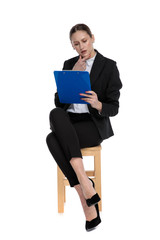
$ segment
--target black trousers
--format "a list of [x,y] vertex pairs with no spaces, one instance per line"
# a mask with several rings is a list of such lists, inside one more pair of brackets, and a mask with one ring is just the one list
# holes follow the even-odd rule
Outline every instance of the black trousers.
[[79,184],[76,174],[72,167],[70,163],[71,157],[78,157],[82,158],[80,148],[91,147],[99,145],[102,141],[97,128],[92,120],[90,113],[84,113],[80,114],[67,112],[60,108],[54,108],[50,113],[50,124],[52,132],[48,135],[46,140],[49,149],[53,157],[64,174],[69,182],[71,187],[75,186],[75,185]]

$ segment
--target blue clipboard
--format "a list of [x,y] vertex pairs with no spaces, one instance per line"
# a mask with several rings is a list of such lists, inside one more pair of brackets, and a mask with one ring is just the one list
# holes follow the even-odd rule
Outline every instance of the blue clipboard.
[[79,93],[85,93],[85,91],[89,91],[91,90],[90,77],[88,72],[86,71],[72,71],[64,70],[62,71],[54,71],[54,74],[57,87],[58,95],[61,103],[66,103],[70,104],[72,103],[87,104],[86,102],[80,99],[81,98],[84,96],[80,96]]

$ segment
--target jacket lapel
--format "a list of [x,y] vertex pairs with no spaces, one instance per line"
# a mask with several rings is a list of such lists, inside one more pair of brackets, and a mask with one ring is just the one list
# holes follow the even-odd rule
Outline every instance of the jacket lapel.
[[90,74],[91,85],[93,85],[96,80],[97,80],[100,73],[103,67],[105,62],[105,58],[96,50],[95,50],[97,53],[96,57],[93,64]]

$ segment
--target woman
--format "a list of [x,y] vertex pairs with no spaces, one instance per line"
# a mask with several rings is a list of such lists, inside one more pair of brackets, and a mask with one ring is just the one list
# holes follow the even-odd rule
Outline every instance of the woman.
[[52,155],[66,177],[69,180],[70,186],[75,188],[80,198],[86,219],[86,230],[93,230],[101,221],[97,203],[101,200],[95,191],[93,181],[87,177],[84,168],[80,148],[91,147],[99,145],[103,140],[113,136],[113,132],[109,118],[109,117],[114,116],[118,113],[120,91],[122,84],[119,78],[119,73],[115,62],[101,55],[98,51],[93,48],[93,44],[95,39],[88,26],[84,24],[76,24],[70,31],[70,40],[73,47],[79,55],[64,62],[63,70],[70,70],[87,71],[90,73],[91,87],[92,90],[85,93],[80,93],[81,98],[84,102],[84,104],[62,104],[59,100],[58,93],[55,94],[55,102],[56,108],[51,111],[50,116],[50,124],[52,132],[47,137],[47,144]]

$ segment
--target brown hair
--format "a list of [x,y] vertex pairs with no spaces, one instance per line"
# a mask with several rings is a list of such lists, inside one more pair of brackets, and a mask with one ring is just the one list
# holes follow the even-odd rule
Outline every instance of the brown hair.
[[92,33],[90,29],[87,25],[83,24],[77,24],[71,28],[69,36],[71,41],[72,34],[73,34],[78,31],[86,31],[88,35],[92,38]]

